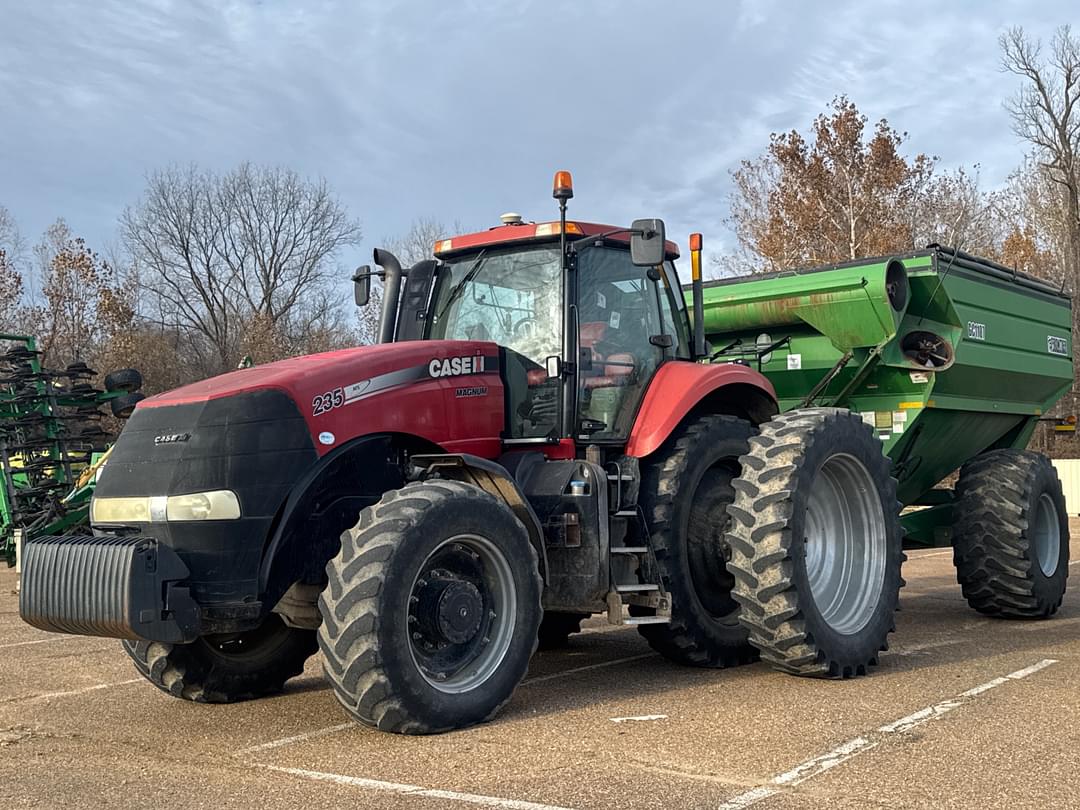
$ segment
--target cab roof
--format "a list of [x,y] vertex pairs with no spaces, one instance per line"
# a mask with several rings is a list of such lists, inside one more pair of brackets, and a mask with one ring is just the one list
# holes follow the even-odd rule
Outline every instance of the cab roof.
[[[555,242],[560,237],[560,221],[537,223],[518,223],[496,226],[484,231],[474,232],[436,241],[433,247],[433,254],[440,259],[489,247],[527,243]],[[619,230],[616,226],[576,221],[567,221],[566,226],[567,239],[571,241]],[[665,254],[668,259],[676,259],[680,255],[678,246],[668,239],[665,243]],[[607,237],[605,241],[628,244],[631,235],[625,230]]]

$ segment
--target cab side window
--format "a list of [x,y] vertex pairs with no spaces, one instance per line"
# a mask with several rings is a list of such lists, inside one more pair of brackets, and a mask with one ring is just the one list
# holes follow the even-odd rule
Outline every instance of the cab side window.
[[662,278],[659,291],[661,310],[665,334],[671,335],[674,344],[671,351],[676,358],[691,359],[691,341],[687,326],[686,305],[682,290],[677,286],[675,273],[670,262],[665,262],[663,266]]
[[624,438],[628,433],[645,388],[659,364],[664,360],[664,349],[651,341],[651,337],[671,332],[663,323],[657,284],[648,274],[649,268],[636,267],[631,263],[628,251],[614,248],[592,248],[580,254],[578,266],[579,341],[582,354],[579,377],[579,434],[598,440]]

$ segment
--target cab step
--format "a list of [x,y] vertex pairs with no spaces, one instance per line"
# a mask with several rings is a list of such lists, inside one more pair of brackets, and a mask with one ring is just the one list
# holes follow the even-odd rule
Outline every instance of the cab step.
[[627,584],[618,584],[614,587],[617,593],[637,593],[654,592],[659,591],[659,585],[652,583],[631,583]]

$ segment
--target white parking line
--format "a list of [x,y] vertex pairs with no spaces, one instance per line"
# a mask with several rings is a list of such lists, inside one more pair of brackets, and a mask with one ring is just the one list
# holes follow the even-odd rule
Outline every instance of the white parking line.
[[569,810],[569,808],[526,801],[444,790],[425,788],[418,786],[316,771],[267,765],[259,765],[259,767],[311,780],[329,782],[374,791],[412,796],[515,810]]
[[79,637],[76,636],[64,636],[57,638],[50,638],[4,644],[0,644],[0,649],[5,649],[17,647],[69,641]]
[[[348,722],[266,742],[235,751],[237,755],[241,756],[285,746],[291,744],[334,734],[352,728],[356,728],[357,724]],[[528,679],[522,682],[521,686],[547,681],[582,672],[648,658],[655,657],[656,653],[647,653],[639,655],[573,668],[555,673]],[[644,718],[621,718],[625,719],[646,719]]]
[[349,722],[319,729],[279,739],[238,750],[236,755],[245,755],[260,751],[267,750],[291,744],[330,735],[352,728],[358,728],[357,724],[353,722]]
[[[794,768],[773,778],[769,783],[741,793],[720,806],[719,810],[741,810],[779,793],[781,788],[800,784],[876,746],[881,741],[861,736],[845,742],[826,753],[801,763]],[[944,700],[878,728],[876,732],[880,735],[904,733],[925,723],[939,718],[988,691],[1011,681],[1023,679],[1057,663],[1056,659],[1044,659],[1029,666],[971,688],[955,697]]]
[[894,648],[880,653],[883,657],[892,655],[904,657],[921,653],[925,651],[946,647],[961,643],[964,639],[953,638],[955,639],[946,639],[918,644],[908,645],[902,648]]
[[138,678],[120,682],[99,684],[75,690],[37,694],[24,697],[18,697],[10,698],[2,702],[6,703],[21,702],[28,702],[81,695],[92,692],[131,684],[144,682],[144,678]]
[[649,658],[657,657],[657,653],[646,653],[638,655],[612,660],[565,670],[559,672],[527,679],[523,681],[520,685],[525,686],[560,678],[583,672]]

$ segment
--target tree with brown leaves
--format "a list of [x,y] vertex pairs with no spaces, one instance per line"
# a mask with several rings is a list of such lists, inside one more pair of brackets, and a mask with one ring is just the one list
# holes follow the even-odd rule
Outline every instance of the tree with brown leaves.
[[894,130],[884,118],[876,124],[867,138],[867,119],[846,96],[839,96],[830,104],[830,111],[816,117],[809,139],[796,130],[772,134],[767,151],[756,160],[744,161],[734,175],[735,191],[732,203],[732,224],[742,247],[760,262],[760,269],[775,269],[842,261],[911,247],[914,203],[933,176],[935,159],[921,153],[910,159],[900,153],[907,134]]
[[134,318],[132,290],[119,281],[111,265],[87,246],[84,240],[75,236],[63,220],[57,220],[47,231],[40,244],[35,248],[42,285],[42,302],[26,309],[20,317],[24,320],[28,331],[36,336],[47,361],[53,365],[62,365],[78,361],[95,362],[103,349],[114,337],[130,328]]

